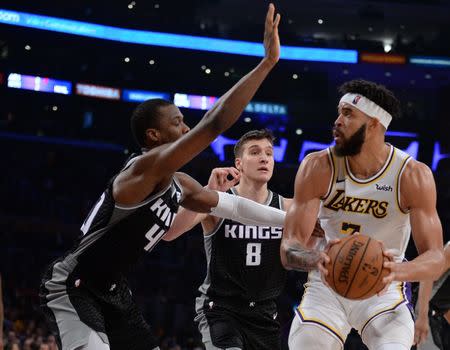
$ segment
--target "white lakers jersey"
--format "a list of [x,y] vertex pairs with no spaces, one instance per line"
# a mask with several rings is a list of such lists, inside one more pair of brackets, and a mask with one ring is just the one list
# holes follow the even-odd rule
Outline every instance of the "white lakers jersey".
[[333,148],[328,148],[328,154],[332,168],[332,178],[327,195],[322,199],[319,214],[320,222],[327,240],[346,237],[356,232],[366,235],[383,242],[387,249],[392,249],[396,260],[402,260],[410,237],[410,222],[409,213],[403,211],[400,207],[400,179],[406,165],[411,158],[408,154],[390,145],[390,152],[387,160],[379,172],[370,178],[362,180],[357,178],[352,174],[346,157],[337,157]]

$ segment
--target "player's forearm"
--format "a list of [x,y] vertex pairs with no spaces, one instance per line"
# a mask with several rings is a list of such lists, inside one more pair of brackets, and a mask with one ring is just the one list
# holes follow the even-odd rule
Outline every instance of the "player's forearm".
[[207,112],[204,118],[204,122],[208,124],[215,133],[219,134],[230,127],[240,116],[256,92],[275,64],[266,58],[264,58],[257,67],[250,72],[245,76],[218,100],[211,110]]
[[211,209],[211,215],[236,221],[246,225],[266,226],[277,227],[283,227],[285,219],[285,212],[275,208],[265,205],[263,205],[243,197],[231,195],[227,193],[220,192],[216,192],[218,195],[218,200],[217,205]]
[[426,251],[413,260],[412,261],[400,263],[395,274],[395,279],[399,281],[408,281],[412,282],[417,281],[429,280],[433,281],[439,278],[443,272],[444,265],[445,261],[443,251],[442,249],[431,249]]
[[200,213],[184,208],[180,208],[170,228],[167,232],[163,237],[163,240],[167,241],[171,241],[177,238],[186,232],[189,231],[199,223],[205,216],[205,214]]
[[418,317],[428,317],[429,305],[429,303],[432,291],[433,283],[431,280],[425,280],[420,282],[418,297],[418,299],[417,304],[418,302],[416,313]]
[[318,250],[306,249],[299,244],[290,242],[283,241],[281,247],[281,260],[284,267],[289,270],[304,271],[308,272],[317,269],[317,266],[320,260],[320,254]]

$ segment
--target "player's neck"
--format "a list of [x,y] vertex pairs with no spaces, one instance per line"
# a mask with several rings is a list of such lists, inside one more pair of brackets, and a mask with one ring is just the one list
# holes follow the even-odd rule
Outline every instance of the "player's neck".
[[267,182],[257,182],[249,180],[245,177],[241,177],[240,182],[235,188],[238,194],[243,197],[247,198],[262,204],[266,203],[269,193],[267,185]]
[[362,147],[361,151],[358,155],[352,156],[347,157],[347,158],[352,174],[358,178],[363,179],[369,178],[373,176],[379,172],[387,161],[390,153],[390,145],[383,142],[382,143],[378,142],[370,143],[365,143]]

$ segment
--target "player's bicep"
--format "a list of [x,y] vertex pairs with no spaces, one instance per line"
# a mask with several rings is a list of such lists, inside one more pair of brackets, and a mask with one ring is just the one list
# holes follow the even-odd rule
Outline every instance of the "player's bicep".
[[299,240],[302,244],[306,244],[313,231],[317,218],[320,206],[320,198],[326,194],[329,184],[329,180],[331,176],[331,169],[329,166],[328,159],[324,157],[324,153],[317,153],[309,156],[302,162],[296,175],[294,197],[286,216],[286,234],[287,238],[294,238]]
[[441,223],[436,208],[436,188],[433,176],[429,168],[421,163],[415,162],[411,167],[407,173],[402,176],[402,190],[406,195],[406,202],[407,206],[410,210],[410,219],[412,232],[415,244],[417,249],[420,254],[429,249],[441,249],[443,245],[442,228]]
[[436,210],[427,210],[424,208],[412,208],[410,212],[410,219],[413,238],[417,249],[420,254],[430,249],[439,249],[443,246],[442,227],[438,214]]

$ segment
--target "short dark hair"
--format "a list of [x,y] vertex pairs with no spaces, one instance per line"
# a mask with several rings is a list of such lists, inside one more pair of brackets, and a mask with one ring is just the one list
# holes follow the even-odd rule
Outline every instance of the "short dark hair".
[[234,147],[234,155],[235,157],[239,157],[242,155],[242,151],[244,144],[250,140],[256,140],[267,139],[273,145],[275,138],[273,135],[272,131],[269,129],[261,129],[259,130],[252,130],[244,134],[237,142]]
[[386,111],[391,114],[394,119],[401,117],[401,109],[399,100],[395,97],[392,91],[388,90],[385,86],[377,84],[376,83],[360,79],[356,79],[345,83],[341,85],[337,90],[343,95],[347,93],[356,93],[364,96],[372,101],[378,105]]
[[150,128],[157,128],[159,125],[159,111],[158,111],[160,107],[168,106],[173,104],[172,102],[162,99],[150,99],[138,105],[133,112],[131,117],[130,124],[132,133],[135,140],[140,147],[147,147],[146,136],[146,130]]

